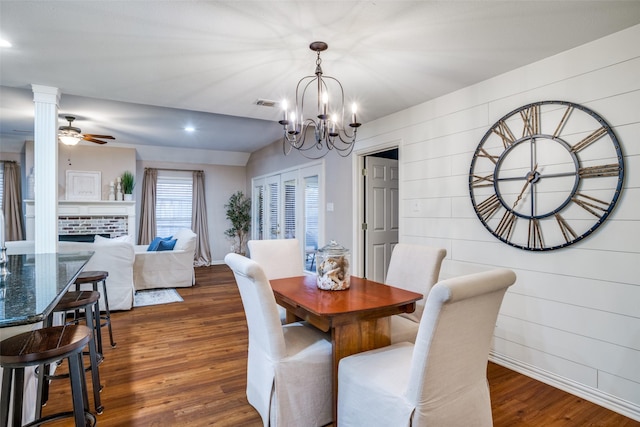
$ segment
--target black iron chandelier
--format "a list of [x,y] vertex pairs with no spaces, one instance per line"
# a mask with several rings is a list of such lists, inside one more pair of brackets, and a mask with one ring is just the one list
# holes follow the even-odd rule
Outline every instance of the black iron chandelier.
[[[320,53],[328,48],[327,43],[317,41],[310,44],[309,48],[317,53],[315,74],[304,77],[297,84],[294,110],[289,111],[287,101],[282,101],[283,119],[279,121],[284,130],[283,145],[283,151],[286,156],[294,149],[298,151],[305,157],[312,159],[322,158],[331,151],[335,151],[344,158],[350,155],[355,145],[357,130],[361,125],[357,120],[357,104],[352,104],[351,120],[347,125],[345,119],[345,106],[344,91],[341,82],[333,77],[322,74]],[[311,112],[313,105],[309,103],[309,98],[313,98],[313,90],[306,91],[316,86],[315,101],[317,108],[316,112]],[[313,138],[306,136],[311,134],[309,127],[313,128]]]

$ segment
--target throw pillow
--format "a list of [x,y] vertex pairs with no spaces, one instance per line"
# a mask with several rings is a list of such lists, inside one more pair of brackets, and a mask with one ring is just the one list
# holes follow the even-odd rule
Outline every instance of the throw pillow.
[[172,251],[176,245],[177,239],[173,239],[171,240],[161,240],[158,246],[157,251]]
[[172,235],[167,237],[155,237],[152,242],[148,245],[147,251],[157,251],[159,245],[161,241],[167,241],[172,239]]

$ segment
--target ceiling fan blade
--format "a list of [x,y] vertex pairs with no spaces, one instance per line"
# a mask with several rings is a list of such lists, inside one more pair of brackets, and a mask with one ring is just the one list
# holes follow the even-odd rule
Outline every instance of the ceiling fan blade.
[[106,141],[102,141],[97,139],[91,138],[85,135],[86,136],[82,139],[84,140],[100,144],[105,144],[108,142]]
[[85,137],[96,138],[108,139],[115,140],[115,139],[113,136],[107,135],[86,134],[84,134]]

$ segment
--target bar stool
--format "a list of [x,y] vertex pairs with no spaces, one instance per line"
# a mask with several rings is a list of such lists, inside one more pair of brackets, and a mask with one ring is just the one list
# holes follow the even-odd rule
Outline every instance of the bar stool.
[[[105,309],[105,314],[98,317],[105,322],[100,325],[102,327],[107,326],[109,334],[111,347],[115,348],[117,344],[114,341],[112,331],[109,304],[107,292],[106,279],[109,273],[106,271],[84,271],[79,274],[75,282],[76,290],[80,290],[80,285],[90,283],[93,285],[93,291],[98,291],[98,283],[102,281],[102,293]],[[102,355],[103,351],[101,333],[97,331],[98,337],[98,350]]]
[[[9,415],[10,401],[13,400],[13,413],[12,422],[13,426],[22,426],[22,420],[24,384],[24,372],[26,367],[54,363],[58,360],[68,360],[73,406],[73,412],[63,412],[40,418],[40,413],[36,412],[36,420],[28,425],[39,425],[46,422],[68,417],[74,417],[76,427],[94,426],[96,422],[95,416],[89,412],[89,408],[82,356],[82,349],[89,343],[92,336],[92,330],[84,325],[65,325],[40,329],[16,335],[0,342],[0,364],[4,370],[3,374],[0,409],[1,419],[0,425],[9,426]],[[38,393],[36,408],[40,407],[42,395]],[[12,381],[15,376],[15,381],[12,388]]]
[[[80,319],[77,314],[79,310],[83,310],[86,326],[94,330],[97,334],[92,334],[88,344],[90,360],[90,366],[86,369],[91,371],[92,383],[95,408],[97,414],[101,414],[104,408],[101,404],[100,392],[103,390],[100,381],[98,365],[103,359],[102,354],[98,352],[96,343],[100,329],[99,308],[98,302],[100,297],[99,292],[93,291],[70,291],[65,294],[54,308],[52,312],[45,321],[45,326],[49,328],[52,324],[54,314],[62,312],[74,312],[76,317],[70,322],[65,323],[68,324],[77,323]],[[53,380],[67,378],[69,374],[55,375],[49,375],[49,366],[45,364],[39,367],[38,374],[42,380],[39,384],[39,388],[42,388],[42,400],[40,405],[35,408],[39,416],[42,405],[46,404],[48,399],[49,389],[48,380]]]

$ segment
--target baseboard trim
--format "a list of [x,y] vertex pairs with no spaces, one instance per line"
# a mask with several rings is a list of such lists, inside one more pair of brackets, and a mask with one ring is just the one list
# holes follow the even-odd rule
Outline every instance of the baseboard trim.
[[490,361],[535,379],[569,393],[577,396],[630,418],[640,422],[640,406],[634,404],[593,388],[589,387],[566,378],[544,370],[537,367],[491,351],[489,357]]

